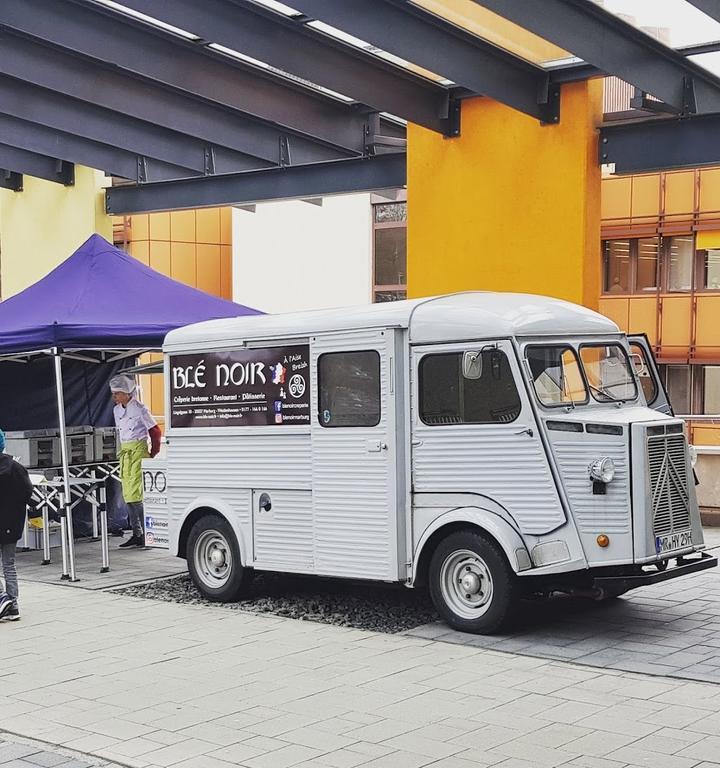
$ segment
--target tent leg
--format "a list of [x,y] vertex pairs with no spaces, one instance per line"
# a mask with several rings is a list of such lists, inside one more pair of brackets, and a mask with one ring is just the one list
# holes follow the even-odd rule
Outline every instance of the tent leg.
[[69,463],[67,447],[67,434],[65,416],[63,382],[61,357],[58,349],[53,349],[57,396],[58,414],[61,448],[64,490],[60,512],[61,516],[66,522],[67,551],[68,563],[68,573],[70,581],[76,581],[75,566],[74,541],[69,473]]

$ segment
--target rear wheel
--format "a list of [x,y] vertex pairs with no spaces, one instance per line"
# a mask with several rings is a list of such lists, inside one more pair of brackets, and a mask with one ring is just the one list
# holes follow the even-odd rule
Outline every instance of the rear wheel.
[[455,629],[476,634],[491,634],[503,628],[512,617],[518,598],[517,580],[503,553],[493,540],[479,532],[471,530],[453,532],[440,542],[432,557],[429,576],[431,595],[436,608],[446,622]]
[[206,515],[194,524],[188,537],[187,550],[188,569],[193,581],[203,595],[212,601],[227,602],[239,599],[251,578],[251,571],[242,566],[239,548],[236,537],[229,523],[220,515]]

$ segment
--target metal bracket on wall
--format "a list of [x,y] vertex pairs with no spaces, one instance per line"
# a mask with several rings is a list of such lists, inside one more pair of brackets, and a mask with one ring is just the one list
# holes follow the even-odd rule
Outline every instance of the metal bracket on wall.
[[213,146],[207,145],[204,149],[204,175],[214,175],[216,171],[215,150]]
[[636,87],[630,102],[630,106],[635,109],[639,109],[659,114],[666,114],[683,116],[697,114],[697,108],[694,79],[688,75],[683,78],[683,105],[681,110],[662,101],[650,97],[646,92]]
[[458,98],[451,94],[448,105],[448,109],[447,128],[445,133],[446,138],[456,138],[460,136],[461,130],[461,99]]
[[144,183],[148,181],[148,171],[147,158],[141,155],[137,155],[137,183],[139,184]]
[[65,186],[73,186],[75,182],[74,169],[74,164],[63,160],[57,160],[56,167],[56,174],[59,181]]
[[373,113],[368,116],[368,122],[365,126],[364,133],[364,157],[373,156],[379,154],[378,150],[384,148],[395,152],[406,149],[407,145],[407,139],[403,137],[388,136],[380,133],[380,117],[379,113]]
[[279,138],[279,159],[278,163],[281,167],[285,167],[291,165],[291,154],[289,137],[286,135],[281,135]]
[[559,83],[551,82],[548,76],[538,95],[538,103],[541,114],[540,125],[554,125],[560,123],[561,91],[561,87]]
[[19,192],[23,191],[23,175],[6,169],[0,169],[0,187],[11,190],[12,191]]

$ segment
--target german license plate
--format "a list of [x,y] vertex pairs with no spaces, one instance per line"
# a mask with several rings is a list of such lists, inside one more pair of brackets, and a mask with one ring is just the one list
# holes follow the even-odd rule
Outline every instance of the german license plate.
[[676,532],[664,536],[656,537],[656,553],[660,554],[686,548],[693,545],[691,529],[686,531]]

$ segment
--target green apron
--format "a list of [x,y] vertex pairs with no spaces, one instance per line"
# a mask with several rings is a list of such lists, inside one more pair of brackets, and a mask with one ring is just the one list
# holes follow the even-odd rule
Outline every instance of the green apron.
[[120,469],[120,477],[122,484],[123,499],[127,503],[143,502],[142,460],[150,456],[146,439],[122,442],[119,453]]

